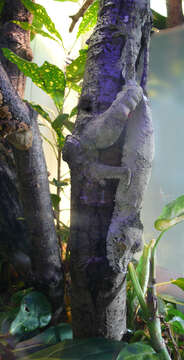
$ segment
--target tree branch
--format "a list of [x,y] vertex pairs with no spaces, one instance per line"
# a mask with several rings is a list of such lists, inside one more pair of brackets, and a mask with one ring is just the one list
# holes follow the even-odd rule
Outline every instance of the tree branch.
[[72,19],[72,22],[69,29],[69,32],[72,32],[76,24],[80,18],[81,16],[82,18],[85,12],[86,12],[88,8],[94,1],[95,0],[86,0],[82,7],[79,10],[75,15],[69,17]]

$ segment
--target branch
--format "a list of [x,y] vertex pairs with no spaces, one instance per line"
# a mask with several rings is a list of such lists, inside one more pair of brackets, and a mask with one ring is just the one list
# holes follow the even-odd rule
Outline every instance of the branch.
[[31,124],[29,110],[27,106],[20,98],[14,89],[0,61],[0,136],[7,136],[8,141],[13,145],[20,150],[27,150],[32,144],[32,131],[30,128]]
[[85,12],[86,12],[88,8],[94,1],[95,0],[86,0],[82,7],[79,10],[75,15],[69,17],[72,19],[72,22],[69,29],[69,32],[72,32],[76,24],[80,18],[81,16],[82,18]]

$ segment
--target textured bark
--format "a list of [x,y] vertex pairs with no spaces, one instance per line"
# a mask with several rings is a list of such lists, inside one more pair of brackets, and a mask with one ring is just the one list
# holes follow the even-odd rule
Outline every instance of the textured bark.
[[[3,64],[0,75],[1,111],[0,121],[2,128],[2,134],[7,133],[7,123],[14,128],[14,132],[7,136],[8,141],[13,144],[12,148],[16,166],[20,197],[27,226],[27,232],[22,236],[23,244],[22,243],[23,253],[15,250],[15,263],[28,275],[30,283],[43,292],[48,296],[52,303],[56,321],[62,309],[63,301],[63,270],[61,262],[60,251],[57,236],[55,230],[54,219],[50,196],[48,179],[46,166],[42,148],[42,144],[36,120],[37,114],[24,103],[21,100],[19,96],[23,96],[25,79],[15,66],[4,59],[1,54],[1,59]],[[29,45],[29,34],[15,25],[9,22],[10,19],[25,21],[31,21],[31,17],[23,6],[20,0],[11,1],[5,0],[5,5],[3,15],[1,46],[8,47],[19,55],[29,60],[31,56]],[[14,202],[17,209],[15,214],[19,213],[20,206],[14,192],[13,202],[9,202],[9,207]],[[24,140],[30,132],[32,140],[27,146]],[[10,185],[6,191],[11,192],[11,186],[13,175],[10,176]],[[4,113],[6,109],[8,117],[4,120]],[[29,245],[28,249],[24,251],[27,241]],[[6,176],[2,177],[2,182],[8,175],[6,169]],[[27,258],[24,253],[28,254]],[[26,241],[24,237],[26,234]]]
[[[153,153],[152,128],[148,104],[145,89],[147,74],[149,37],[151,24],[149,1],[114,0],[110,1],[101,1],[97,25],[89,41],[89,48],[82,93],[79,103],[79,111],[74,132],[67,140],[64,149],[63,157],[68,162],[71,169],[71,228],[70,241],[72,289],[72,314],[74,334],[77,337],[102,336],[120,340],[126,330],[126,279],[127,263],[141,245],[142,225],[140,219],[140,212],[143,193],[149,179]],[[141,89],[136,83],[137,73],[144,91],[144,96]]]
[[184,19],[182,7],[182,0],[166,0],[167,12],[167,23],[168,27],[174,27],[178,25],[181,25],[184,21]]
[[[30,260],[28,255],[30,251],[31,246],[25,222],[19,219],[23,218],[23,210],[22,205],[19,199],[19,195],[17,179],[15,168],[15,163],[11,147],[6,140],[1,139],[0,158],[0,239],[0,247],[2,252],[8,256],[9,260],[15,267],[18,272],[26,279],[27,277],[27,269],[30,265]],[[7,47],[26,59],[29,60],[32,58],[30,46],[30,34],[22,29],[9,21],[13,20],[26,21],[31,22],[32,17],[20,2],[16,0],[15,1],[5,0],[0,25],[0,48]],[[0,60],[3,65],[3,69],[1,66],[1,85],[4,78],[4,90],[9,98],[9,102],[8,117],[4,118],[6,125],[11,117],[9,112],[13,111],[18,119],[21,113],[20,109],[23,109],[23,117],[26,111],[20,100],[16,92],[22,97],[24,92],[25,84],[25,78],[15,65],[4,58],[0,50]],[[29,114],[27,108],[26,118],[22,117],[22,121],[29,120]],[[15,121],[9,122],[13,131],[15,125]],[[4,101],[1,96],[1,104],[2,106]],[[2,107],[1,107],[1,118],[3,118]],[[14,88],[8,86],[12,83]],[[19,107],[16,108],[17,102]]]

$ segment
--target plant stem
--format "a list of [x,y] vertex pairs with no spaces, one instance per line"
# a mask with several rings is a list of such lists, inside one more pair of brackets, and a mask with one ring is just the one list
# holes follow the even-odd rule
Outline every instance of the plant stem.
[[[58,152],[57,167],[57,180],[59,186],[59,184],[61,176],[61,162],[62,150],[58,148]],[[57,207],[56,216],[57,228],[59,231],[60,225],[60,201]],[[59,187],[58,185],[57,188],[57,196],[60,197],[61,191],[60,185]]]

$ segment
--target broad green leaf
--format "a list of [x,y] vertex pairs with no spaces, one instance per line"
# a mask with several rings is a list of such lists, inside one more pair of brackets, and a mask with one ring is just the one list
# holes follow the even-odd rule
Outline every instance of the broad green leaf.
[[178,299],[177,299],[171,295],[165,294],[160,294],[162,293],[158,294],[159,297],[165,301],[168,302],[175,304],[183,305],[184,307],[184,300]]
[[79,55],[76,59],[72,61],[72,63],[67,66],[66,69],[66,77],[67,85],[68,87],[68,83],[74,82],[76,83],[80,81],[83,78],[85,67],[87,55],[87,50],[85,49],[83,49],[78,52],[80,53]]
[[183,321],[184,319],[184,313],[183,313],[175,308],[171,307],[167,307],[167,316],[165,317],[165,321],[169,321],[169,320],[173,319],[174,316],[180,317]]
[[184,291],[184,278],[177,278],[176,280],[172,280],[172,284],[173,284],[177,286]]
[[76,340],[66,340],[62,342],[52,346],[50,346],[46,349],[40,351],[32,355],[28,356],[22,358],[22,360],[29,360],[33,359],[38,360],[42,359],[47,360],[45,359],[78,360],[96,360],[94,359],[103,360],[116,360],[117,355],[121,349],[125,346],[126,343],[110,340],[98,338],[90,338],[92,339]]
[[12,323],[10,329],[10,334],[18,336],[20,338],[24,337],[25,335],[38,329],[47,326],[51,319],[51,308],[50,304],[47,299],[41,292],[33,291],[24,296],[21,302],[20,309],[16,317]]
[[85,13],[81,22],[79,26],[78,32],[77,34],[77,38],[82,34],[83,34],[89,31],[96,25],[98,12],[99,8],[99,0],[95,0],[91,6],[88,9]]
[[174,317],[167,323],[171,324],[174,331],[175,332],[178,334],[179,334],[183,335],[184,333],[184,320],[182,319],[181,318],[181,317],[176,316]]
[[175,200],[166,205],[163,209],[161,214],[155,222],[155,228],[160,231],[163,231],[168,229],[172,226],[183,221],[184,219],[184,195],[182,195]]
[[4,47],[2,50],[5,57],[18,66],[19,70],[23,72],[25,76],[30,77],[34,83],[52,97],[56,105],[61,109],[63,105],[64,98],[64,94],[66,82],[64,74],[62,70],[46,61],[39,67],[36,63],[30,62],[21,58],[14,53],[10,50]]
[[53,208],[57,210],[58,209],[58,205],[59,205],[61,199],[58,195],[54,194],[50,194],[52,203],[52,206],[55,207]]
[[55,38],[48,33],[44,31],[39,28],[37,28],[33,25],[29,24],[28,22],[12,21],[14,23],[21,27],[23,29],[27,31],[32,31],[30,32],[34,35],[35,34],[39,34],[43,36],[51,39],[55,41],[58,41]]
[[157,12],[153,10],[152,9],[153,19],[153,26],[158,29],[161,30],[161,29],[165,29],[167,26],[167,18]]
[[116,359],[117,360],[159,360],[159,357],[153,349],[152,347],[143,343],[139,342],[139,343],[128,344],[121,350]]
[[71,82],[67,80],[67,87],[75,91],[79,94],[81,94],[82,88],[82,87],[74,82]]
[[49,32],[57,37],[61,42],[63,45],[63,41],[61,36],[57,30],[54,23],[53,23],[51,19],[47,13],[45,8],[41,5],[36,3],[33,3],[32,0],[21,0],[21,1],[26,8],[36,17],[40,20],[38,21],[43,24]]
[[70,324],[64,323],[60,323],[59,325],[53,326],[48,328],[44,331],[28,340],[24,341],[20,343],[16,347],[15,353],[17,358],[18,359],[22,359],[22,357],[26,355],[27,356],[34,353],[47,348],[48,346],[56,344],[61,341],[68,339],[72,339],[73,337],[72,329]]
[[26,100],[25,101],[29,104],[30,104],[33,109],[35,110],[44,118],[50,123],[52,122],[48,113],[39,105],[32,102],[30,102]]
[[64,122],[67,118],[68,120],[69,115],[67,114],[61,114],[59,115],[58,115],[54,121],[53,121],[51,125],[52,125],[52,127],[58,134],[58,130],[60,132],[62,127],[64,126]]
[[78,111],[78,106],[77,106],[73,108],[69,116],[69,118],[73,117],[73,116],[77,115]]

